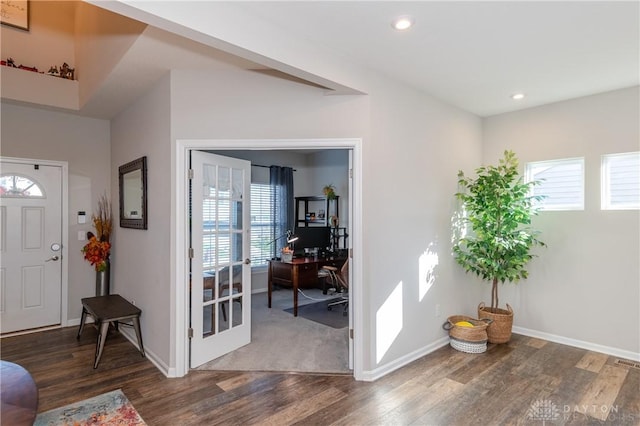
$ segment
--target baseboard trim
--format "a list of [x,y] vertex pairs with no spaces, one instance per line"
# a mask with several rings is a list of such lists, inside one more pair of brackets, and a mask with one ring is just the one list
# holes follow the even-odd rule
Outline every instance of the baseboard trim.
[[[602,353],[624,359],[640,362],[640,354],[625,350],[556,335],[520,327],[514,326],[512,332],[519,334],[579,348]],[[373,370],[364,371],[360,380],[367,381],[374,381],[440,348],[449,344],[449,337],[446,336],[426,346]]]
[[636,361],[640,361],[640,353],[634,353],[634,352],[602,345],[561,336],[520,327],[514,325],[513,332],[515,333],[537,338],[553,342],[575,347],[605,354],[625,359]]
[[[145,347],[145,357],[155,365],[158,370],[168,378],[177,377],[175,373],[175,368],[170,368],[152,351]],[[139,348],[135,334],[132,330],[124,327],[120,327],[119,330],[122,335],[128,340],[139,350]],[[76,318],[67,321],[68,326],[79,326],[80,322],[80,318]],[[89,324],[95,322],[89,314],[85,320],[85,324]],[[108,341],[106,345],[108,346]]]
[[418,349],[410,353],[391,362],[373,370],[363,371],[362,376],[359,380],[366,381],[374,381],[398,369],[403,367],[412,362],[449,344],[449,337],[445,336],[426,346]]
[[[76,319],[71,319],[67,321],[67,325],[64,327],[79,326],[80,324],[80,318],[74,318]],[[85,322],[85,324],[93,323],[94,321],[93,317],[92,317],[89,315],[87,315]]]
[[[154,352],[149,350],[145,347],[145,357],[160,370],[160,372],[169,378],[176,377],[175,373],[175,369],[169,368]],[[139,350],[139,347],[137,342],[137,338],[133,330],[125,329],[122,327],[118,329],[122,335],[128,340]]]

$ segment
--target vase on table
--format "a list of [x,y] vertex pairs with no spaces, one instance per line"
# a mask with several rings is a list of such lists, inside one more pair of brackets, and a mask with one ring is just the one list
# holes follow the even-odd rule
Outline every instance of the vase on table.
[[96,296],[102,296],[110,294],[110,262],[107,258],[106,263],[106,268],[102,271],[96,271]]

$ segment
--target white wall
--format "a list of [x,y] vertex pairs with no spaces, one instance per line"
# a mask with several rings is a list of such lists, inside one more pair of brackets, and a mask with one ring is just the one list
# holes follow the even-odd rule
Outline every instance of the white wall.
[[600,161],[603,154],[638,151],[640,138],[639,89],[634,87],[484,119],[484,161],[493,164],[505,149],[513,149],[524,167],[525,162],[576,157],[585,157],[585,211],[542,212],[533,222],[542,232],[541,238],[549,248],[537,250],[539,256],[530,265],[530,278],[517,286],[506,285],[500,289],[501,300],[513,306],[515,325],[534,332],[546,333],[574,344],[602,345],[601,350],[622,351],[622,355],[640,357],[640,228],[640,215],[638,211],[600,211]]
[[[364,340],[367,345],[363,368],[371,378],[425,353],[445,336],[440,327],[447,315],[458,313],[467,303],[462,295],[469,289],[461,279],[460,269],[454,266],[450,254],[450,222],[458,168],[475,166],[481,159],[481,122],[477,117],[448,106],[412,89],[376,76],[341,57],[297,39],[252,15],[234,9],[232,5],[200,3],[199,8],[175,14],[175,4],[159,2],[129,4],[110,2],[104,7],[227,50],[284,70],[294,67],[309,79],[336,88],[356,87],[370,96],[326,96],[322,90],[243,72],[208,74],[178,71],[172,73],[172,139],[258,139],[281,138],[293,139],[358,137],[363,139],[363,183],[354,191],[362,195],[364,253],[363,278],[365,294],[355,296],[365,298]],[[439,262],[434,274],[435,282],[427,296],[416,297],[420,288],[418,264],[420,257],[433,259],[437,253]],[[389,298],[400,282],[404,291],[399,305],[387,310]],[[441,316],[436,318],[432,309],[441,303]],[[376,339],[386,341],[387,348],[376,345]],[[389,312],[394,318],[387,318],[379,312]],[[392,335],[383,331],[388,329],[395,331]],[[230,25],[236,19],[241,25]]]
[[77,2],[75,21],[74,46],[77,58],[76,77],[80,82],[79,93],[79,106],[84,105],[105,80],[119,61],[146,27],[146,25],[141,23],[107,11],[84,2]]
[[[363,194],[365,263],[364,267],[367,304],[370,308],[366,315],[365,331],[370,338],[367,368],[380,371],[387,365],[423,352],[429,345],[446,336],[441,327],[448,315],[472,313],[473,306],[468,306],[465,295],[475,291],[451,257],[451,217],[453,212],[458,168],[474,167],[481,159],[481,124],[479,118],[442,103],[402,85],[380,79],[371,84],[371,136],[364,148],[364,181]],[[420,264],[431,272],[420,276]],[[440,305],[440,316],[436,316],[436,305]]]
[[[385,80],[375,87],[376,94],[371,96],[324,96],[320,90],[242,71],[214,76],[180,71],[172,74],[173,139],[244,139],[346,137],[363,137],[364,169],[363,195],[364,209],[364,294],[354,296],[364,298],[372,307],[366,314],[364,328],[367,347],[372,353],[366,356],[364,370],[374,370],[416,351],[420,351],[444,336],[441,325],[447,315],[459,313],[466,302],[459,294],[468,290],[450,256],[450,222],[458,168],[465,165],[473,166],[480,161],[480,119],[445,105],[406,87]],[[377,323],[377,312],[401,280],[406,291],[401,309],[401,330],[383,356],[376,357],[376,336],[388,327],[388,323]],[[429,249],[439,256],[433,288],[423,300],[418,300],[418,258]],[[433,310],[436,303],[441,304],[442,316],[436,317]]]
[[[363,133],[362,127],[366,126],[367,100],[362,97],[325,97],[322,90],[313,87],[247,71],[220,71],[213,74],[198,72],[178,71],[172,73],[173,139],[261,139],[296,138],[300,139],[340,137]],[[294,196],[321,195],[321,187],[313,187],[317,174],[312,166],[314,162],[311,155],[279,151],[257,151],[244,153],[230,152],[236,156],[264,165],[276,164],[294,167]],[[265,290],[267,286],[266,270],[252,274],[253,291]]]
[[[110,133],[108,121],[81,117],[69,114],[3,103],[1,107],[1,137],[2,143],[0,151],[1,156],[63,161],[69,162],[69,217],[63,219],[68,221],[68,278],[68,320],[80,319],[81,309],[80,298],[95,296],[95,270],[83,257],[81,250],[86,241],[78,241],[78,232],[92,231],[91,215],[97,208],[98,198],[105,193],[110,194],[111,190],[110,181],[113,171],[110,165]],[[77,225],[77,211],[85,211],[87,215],[87,224]],[[117,208],[112,211],[117,215]]]
[[145,350],[165,371],[172,362],[170,349],[171,309],[172,290],[170,286],[171,265],[174,261],[170,256],[170,243],[172,181],[171,177],[170,110],[171,99],[168,74],[152,90],[114,118],[111,125],[111,140],[112,194],[114,201],[114,211],[119,211],[118,196],[118,167],[143,156],[147,156],[147,169],[148,193],[147,198],[148,230],[114,227],[112,273],[113,293],[118,293],[141,308],[142,331]]

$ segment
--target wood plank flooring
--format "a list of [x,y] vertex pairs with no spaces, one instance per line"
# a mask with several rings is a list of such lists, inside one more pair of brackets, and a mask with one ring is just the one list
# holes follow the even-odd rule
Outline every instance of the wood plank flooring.
[[76,341],[76,328],[72,327],[27,335],[4,338],[0,341],[2,359],[20,364],[31,373],[39,389],[39,413],[120,388],[149,425],[380,425],[601,425],[640,425],[640,369],[616,363],[616,358],[580,349],[517,335],[506,345],[492,345],[484,354],[466,354],[444,347],[374,382],[357,382],[351,376],[271,373],[265,372],[191,371],[185,378],[167,379],[119,333],[111,331],[98,369],[92,369],[96,335],[94,328],[86,329],[81,339]]

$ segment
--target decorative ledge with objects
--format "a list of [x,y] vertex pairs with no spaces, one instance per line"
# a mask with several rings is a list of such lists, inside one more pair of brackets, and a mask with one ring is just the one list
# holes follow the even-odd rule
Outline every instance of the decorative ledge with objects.
[[[64,63],[59,67],[55,65],[51,66],[46,73],[46,75],[53,76],[65,79],[71,80],[75,80],[75,68],[71,68],[66,62],[62,62]],[[39,71],[37,67],[34,66],[16,65],[14,58],[7,58],[7,60],[1,60],[0,65],[3,66],[9,67],[37,73],[41,74],[45,74],[43,71]]]

